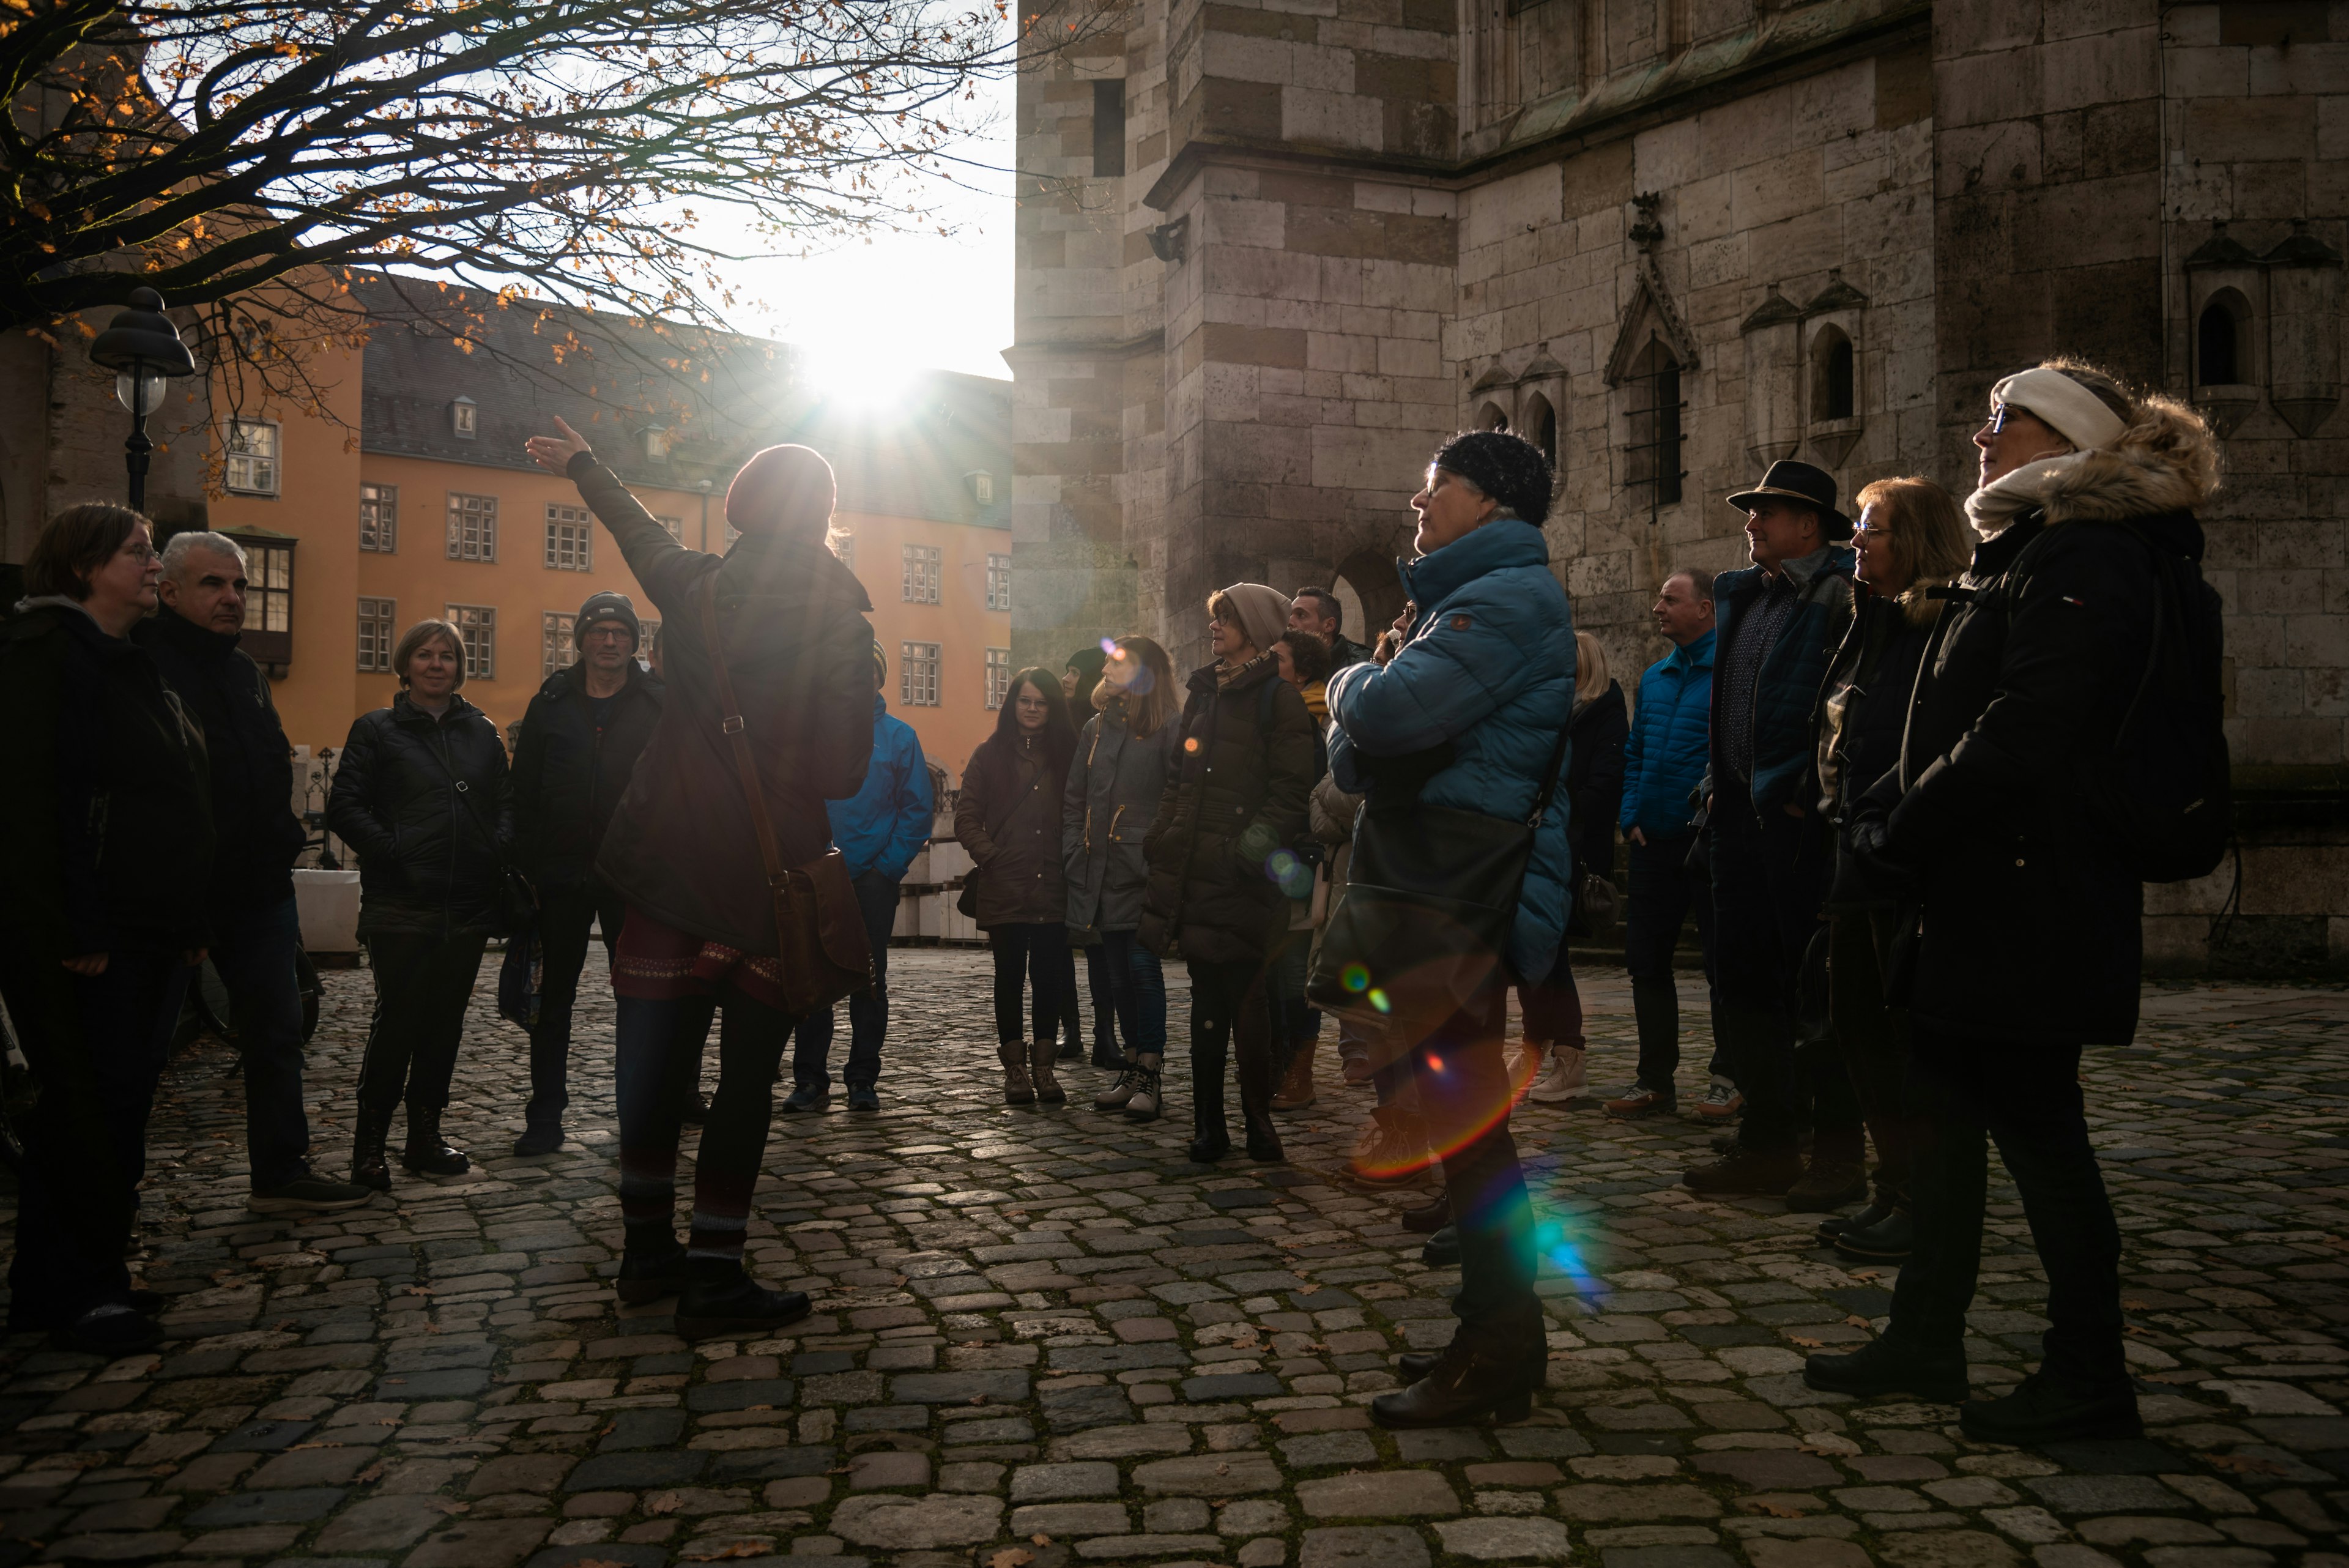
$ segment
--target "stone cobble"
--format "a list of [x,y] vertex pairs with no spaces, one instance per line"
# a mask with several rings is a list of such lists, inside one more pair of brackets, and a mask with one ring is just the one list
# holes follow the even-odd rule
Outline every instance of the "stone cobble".
[[[554,1157],[510,1158],[527,1075],[521,1034],[494,1018],[485,968],[447,1124],[477,1168],[448,1181],[407,1177],[373,1207],[303,1222],[245,1212],[241,1091],[225,1048],[205,1043],[174,1061],[157,1107],[136,1270],[171,1300],[161,1351],[108,1364],[20,1336],[0,1345],[0,1568],[30,1561],[487,1568],[718,1562],[845,1568],[1070,1568],[1076,1563],[1367,1568],[1573,1561],[1598,1568],[2348,1568],[2349,1322],[2349,998],[2336,991],[2212,987],[2149,990],[2137,1045],[2088,1054],[2088,1104],[2126,1234],[2125,1307],[2147,1437],[2033,1453],[1968,1442],[1949,1407],[1817,1394],[1800,1382],[1803,1356],[1880,1328],[1894,1270],[1845,1267],[1775,1200],[1706,1201],[1674,1185],[1705,1150],[1704,1128],[1526,1106],[1517,1120],[1540,1218],[1551,1361],[1532,1419],[1499,1428],[1383,1432],[1366,1410],[1403,1349],[1442,1345],[1454,1274],[1423,1266],[1395,1193],[1350,1187],[1341,1164],[1370,1097],[1324,1072],[1320,1103],[1286,1122],[1289,1165],[1186,1164],[1187,1095],[1152,1127],[1091,1112],[1095,1074],[1071,1068],[1067,1108],[1006,1108],[996,1091],[983,955],[920,950],[893,954],[893,1028],[877,1115],[779,1116],[749,1237],[754,1272],[812,1294],[814,1314],[780,1337],[689,1345],[672,1334],[667,1305],[618,1306],[608,994],[582,1000],[570,1142]],[[2018,1203],[1999,1179],[1967,1352],[1977,1388],[2012,1384],[2037,1354],[2045,1288]],[[349,1100],[372,992],[365,973],[331,974],[308,1083],[321,1164],[347,1161]],[[1595,1085],[1628,1081],[1634,1058],[1627,990],[1606,975],[1587,982]],[[1694,989],[1682,999],[1692,1039],[1706,1025]],[[1175,965],[1174,1038],[1187,1014]]]

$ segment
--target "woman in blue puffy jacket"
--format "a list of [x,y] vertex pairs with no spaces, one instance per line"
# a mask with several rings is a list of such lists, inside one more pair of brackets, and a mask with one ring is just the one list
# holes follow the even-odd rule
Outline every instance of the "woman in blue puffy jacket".
[[[1560,738],[1573,711],[1575,652],[1570,610],[1542,531],[1554,484],[1550,464],[1530,442],[1498,431],[1457,435],[1437,452],[1413,505],[1419,517],[1415,559],[1399,568],[1413,612],[1407,635],[1387,661],[1341,669],[1328,683],[1331,769],[1342,789],[1369,792],[1371,811],[1389,792],[1414,793],[1419,803],[1524,822],[1562,763]],[[1507,1121],[1510,1089],[1501,1053],[1506,983],[1548,973],[1566,925],[1572,865],[1566,793],[1560,789],[1542,817],[1502,961],[1473,996],[1412,1048],[1412,1060],[1434,1147],[1441,1152],[1461,1251],[1460,1326],[1446,1350],[1402,1363],[1411,1386],[1373,1401],[1373,1418],[1389,1427],[1450,1426],[1485,1417],[1520,1418],[1545,1376],[1547,1324],[1532,1288],[1536,1266],[1530,1208]]]

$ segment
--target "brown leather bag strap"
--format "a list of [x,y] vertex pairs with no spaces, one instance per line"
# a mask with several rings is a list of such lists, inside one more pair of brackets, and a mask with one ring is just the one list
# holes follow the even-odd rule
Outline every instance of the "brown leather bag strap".
[[718,573],[713,571],[705,578],[700,596],[701,628],[721,710],[721,731],[729,736],[771,892],[779,898],[787,894],[787,879],[758,770],[745,734],[745,721],[739,711],[729,671],[722,654],[717,612]]

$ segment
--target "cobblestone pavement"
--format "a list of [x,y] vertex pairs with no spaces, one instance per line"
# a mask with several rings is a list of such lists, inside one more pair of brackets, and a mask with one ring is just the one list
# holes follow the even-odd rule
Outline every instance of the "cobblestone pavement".
[[[2147,1439],[2036,1454],[1966,1442],[1950,1407],[1812,1394],[1798,1377],[1807,1350],[1865,1339],[1886,1309],[1890,1270],[1843,1269],[1777,1201],[1704,1202],[1672,1183],[1704,1149],[1704,1130],[1528,1107],[1520,1119],[1552,1252],[1549,1388],[1527,1424],[1391,1435],[1366,1419],[1400,1350],[1444,1341],[1449,1274],[1423,1267],[1393,1194],[1354,1191],[1336,1177],[1368,1095],[1333,1088],[1289,1126],[1290,1165],[1186,1165],[1187,1113],[1143,1127],[1088,1109],[1097,1074],[1074,1068],[1066,1109],[1005,1108],[993,1087],[983,956],[922,950],[894,955],[896,1023],[878,1116],[780,1116],[750,1235],[754,1270],[813,1293],[816,1314],[781,1339],[685,1345],[659,1308],[617,1308],[608,996],[585,1008],[572,1145],[536,1161],[503,1156],[521,1116],[522,1037],[492,1017],[486,969],[449,1125],[481,1161],[466,1179],[399,1179],[378,1207],[297,1224],[245,1214],[239,1088],[212,1044],[177,1061],[156,1115],[140,1269],[172,1302],[163,1352],[107,1365],[19,1337],[0,1347],[0,1565],[32,1560],[492,1567],[831,1559],[823,1568],[1061,1568],[1073,1563],[1430,1568],[1438,1561],[1577,1562],[1600,1568],[1925,1568],[2348,1566],[2349,1351],[2342,1347],[2349,1208],[2349,1001],[2341,992],[2220,987],[2152,992],[2138,1047],[2092,1054],[2089,1096],[2128,1241],[2126,1296]],[[1999,1190],[1969,1351],[1978,1386],[2013,1382],[2035,1353],[2044,1287],[2011,1190]],[[340,1169],[369,977],[332,974],[309,1082],[324,1162]],[[1591,983],[1594,1085],[1617,1086],[1633,1063],[1627,991]]]

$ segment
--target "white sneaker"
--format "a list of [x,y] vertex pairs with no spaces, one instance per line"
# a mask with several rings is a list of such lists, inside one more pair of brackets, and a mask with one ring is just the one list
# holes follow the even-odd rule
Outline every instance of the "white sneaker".
[[1528,1098],[1536,1103],[1557,1105],[1568,1104],[1588,1097],[1585,1051],[1561,1045],[1553,1047],[1547,1053],[1542,1071],[1528,1092]]

